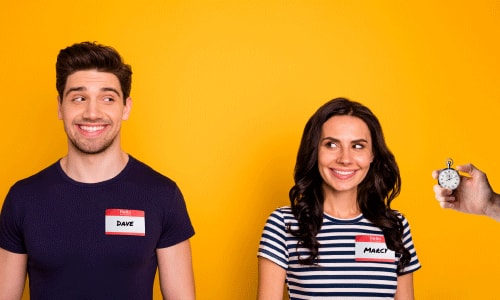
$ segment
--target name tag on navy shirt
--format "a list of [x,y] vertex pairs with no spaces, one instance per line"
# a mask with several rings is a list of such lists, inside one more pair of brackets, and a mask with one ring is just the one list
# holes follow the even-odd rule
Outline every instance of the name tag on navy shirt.
[[144,211],[140,210],[118,209],[106,209],[105,214],[105,235],[124,235],[141,236],[145,236],[145,216]]
[[384,236],[380,235],[358,235],[355,239],[355,261],[380,262],[395,262],[395,252],[387,248]]

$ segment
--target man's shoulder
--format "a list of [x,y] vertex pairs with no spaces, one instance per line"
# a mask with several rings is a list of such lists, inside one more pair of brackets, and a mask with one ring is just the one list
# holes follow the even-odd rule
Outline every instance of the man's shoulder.
[[52,164],[34,174],[22,179],[18,180],[14,185],[15,186],[23,186],[37,184],[43,182],[43,181],[52,180],[59,175],[58,166],[59,161]]
[[165,185],[163,184],[172,185],[176,185],[175,181],[169,177],[158,171],[149,165],[137,159],[130,155],[129,167],[130,175],[136,180],[143,181],[141,182],[152,184],[158,184]]
[[39,192],[48,188],[56,182],[61,178],[60,172],[58,170],[58,162],[56,162],[43,169],[36,173],[28,177],[19,180],[12,185],[9,191],[9,195],[20,195],[35,194]]

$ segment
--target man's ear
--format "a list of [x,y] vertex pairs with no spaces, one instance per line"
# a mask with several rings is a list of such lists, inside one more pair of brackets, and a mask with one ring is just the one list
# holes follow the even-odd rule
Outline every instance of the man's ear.
[[57,97],[57,101],[58,115],[58,119],[61,120],[62,120],[61,105],[61,101],[62,101],[59,95]]
[[128,120],[129,117],[131,112],[132,106],[132,98],[130,97],[128,97],[125,102],[125,105],[122,117],[122,120]]

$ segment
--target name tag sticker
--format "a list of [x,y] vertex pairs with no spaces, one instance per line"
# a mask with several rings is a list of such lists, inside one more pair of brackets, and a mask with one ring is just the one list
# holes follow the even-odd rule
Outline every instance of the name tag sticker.
[[381,262],[395,262],[395,252],[387,248],[384,236],[380,235],[358,235],[355,239],[355,261]]
[[140,210],[120,209],[106,209],[105,214],[105,235],[122,235],[141,236],[145,236],[145,216],[144,211]]

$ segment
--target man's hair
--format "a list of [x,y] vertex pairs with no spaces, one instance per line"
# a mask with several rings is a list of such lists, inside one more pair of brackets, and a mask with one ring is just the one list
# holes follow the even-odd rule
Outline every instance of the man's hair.
[[118,79],[120,83],[123,95],[124,104],[130,94],[131,88],[132,73],[131,66],[125,63],[120,55],[114,48],[92,42],[81,42],[73,45],[61,50],[58,55],[56,65],[56,87],[61,102],[62,99],[68,76],[78,71],[89,70],[96,70],[100,72],[108,72],[114,74]]

